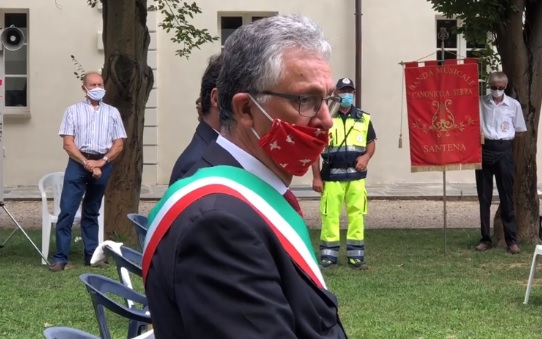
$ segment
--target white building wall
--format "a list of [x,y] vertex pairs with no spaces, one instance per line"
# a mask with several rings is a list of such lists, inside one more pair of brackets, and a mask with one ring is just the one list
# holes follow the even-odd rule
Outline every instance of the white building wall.
[[76,69],[69,55],[74,55],[86,70],[99,70],[103,64],[103,57],[98,50],[97,39],[98,31],[101,31],[101,13],[96,9],[90,8],[85,1],[49,1],[21,0],[0,0],[0,9],[29,9],[29,33],[28,56],[29,84],[28,113],[4,117],[4,137],[5,155],[3,167],[5,186],[26,185],[36,185],[41,176],[48,172],[64,170],[67,162],[67,156],[62,147],[62,142],[58,134],[60,124],[65,108],[83,98],[84,94],[81,88],[81,83],[73,73]]
[[149,46],[147,65],[153,69],[154,83],[151,91],[146,105],[144,130],[143,139],[143,170],[142,183],[153,184],[157,183],[157,174],[159,166],[158,161],[158,134],[159,130],[158,121],[158,114],[159,110],[158,99],[158,81],[160,76],[158,68],[158,55],[159,29],[157,20],[158,16],[155,11],[150,11],[147,16],[147,25],[151,40]]
[[[101,10],[89,7],[85,1],[69,1],[57,0],[59,7],[53,1],[17,0],[0,0],[0,9],[12,8],[29,9],[29,114],[5,118],[4,139],[6,154],[4,161],[4,186],[35,185],[41,176],[47,172],[64,170],[67,158],[57,134],[61,118],[66,107],[82,98],[81,82],[72,74],[76,69],[69,56],[73,54],[86,70],[99,70],[103,64],[103,52],[99,46],[99,33],[102,29]],[[433,52],[435,48],[435,14],[426,0],[403,0],[387,1],[365,0],[363,6],[362,108],[370,113],[378,136],[377,152],[370,165],[369,179],[370,183],[441,182],[443,175],[439,172],[410,174],[410,167],[406,103],[401,101],[402,81],[402,69],[398,62],[415,60]],[[193,51],[188,60],[174,55],[179,47],[170,41],[171,36],[158,27],[161,15],[151,12],[147,18],[152,40],[147,61],[154,71],[155,83],[146,107],[144,138],[144,162],[143,185],[167,184],[172,167],[179,154],[190,141],[197,123],[195,104],[199,91],[201,77],[210,55],[220,52],[221,42],[209,43]],[[262,13],[297,13],[307,15],[320,24],[334,49],[331,62],[335,79],[345,76],[355,78],[355,29],[354,1],[334,2],[331,7],[329,1],[315,0],[310,3],[293,1],[281,2],[267,0],[249,1],[235,0],[225,1],[199,0],[198,4],[204,13],[196,16],[193,23],[196,27],[207,27],[212,35],[220,35],[220,17],[221,13],[240,14],[247,12]],[[474,182],[474,171],[454,171],[447,174],[447,182]],[[294,180],[295,185],[309,185],[312,178],[310,174]],[[398,148],[402,111],[403,149]]]

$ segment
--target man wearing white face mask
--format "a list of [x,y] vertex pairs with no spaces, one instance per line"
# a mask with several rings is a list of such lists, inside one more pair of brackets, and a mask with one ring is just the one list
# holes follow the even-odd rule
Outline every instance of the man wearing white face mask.
[[102,100],[105,94],[104,85],[101,75],[95,72],[91,72],[84,75],[82,88],[86,95],[85,99],[67,108],[62,119],[59,134],[63,139],[63,147],[69,157],[65,173],[60,205],[60,212],[56,228],[56,240],[57,250],[53,257],[53,264],[48,268],[54,272],[62,271],[67,265],[71,242],[71,230],[76,212],[82,199],[81,233],[84,245],[84,255],[85,265],[90,265],[90,259],[98,244],[98,217],[101,203],[112,168],[112,162],[120,154],[123,148],[123,140],[127,137],[119,111],[115,107],[105,104]]
[[482,148],[482,169],[475,172],[478,197],[480,208],[481,234],[482,238],[476,249],[480,251],[485,251],[491,247],[490,222],[490,209],[493,192],[493,175],[495,175],[500,202],[502,219],[506,244],[510,253],[515,254],[520,252],[516,242],[516,225],[513,201],[514,162],[513,155],[513,140],[517,134],[527,130],[520,103],[504,93],[508,83],[507,75],[502,72],[493,72],[489,78],[489,85],[492,93],[482,97],[480,102],[481,112],[481,126],[484,137],[484,142]]

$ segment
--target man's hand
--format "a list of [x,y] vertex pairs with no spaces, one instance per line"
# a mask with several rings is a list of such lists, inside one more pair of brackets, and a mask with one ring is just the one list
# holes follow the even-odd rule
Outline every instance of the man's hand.
[[366,171],[367,169],[368,164],[369,160],[369,156],[367,154],[363,154],[365,155],[359,156],[356,160],[356,164],[355,169],[360,172]]
[[100,159],[101,160],[87,160],[84,165],[85,169],[91,172],[96,168],[100,169],[105,165],[105,161]]
[[96,179],[99,179],[101,177],[102,173],[101,169],[99,168],[94,168],[92,171],[92,177]]
[[324,183],[323,182],[321,179],[322,178],[313,178],[313,180],[312,187],[315,192],[321,193],[323,190]]

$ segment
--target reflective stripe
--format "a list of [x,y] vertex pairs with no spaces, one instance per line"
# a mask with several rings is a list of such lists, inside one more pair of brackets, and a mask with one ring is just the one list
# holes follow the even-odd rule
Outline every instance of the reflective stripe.
[[321,256],[325,256],[338,257],[339,252],[335,250],[327,249],[322,249],[320,253]]
[[324,247],[340,247],[340,241],[332,241],[330,242],[320,241],[320,245]]
[[362,240],[347,240],[346,245],[347,243],[347,247],[349,245],[358,246],[362,246],[364,245],[364,241]]
[[347,251],[347,256],[350,257],[363,257],[364,255],[364,251],[362,250],[351,250]]
[[329,146],[325,148],[324,152],[327,153],[334,153],[339,151],[356,152],[365,153],[366,151],[366,147],[358,146],[340,146],[342,147],[334,146]]
[[330,174],[343,174],[350,173],[348,174],[356,173],[357,171],[355,168],[351,167],[345,169],[343,168],[331,168],[330,170]]

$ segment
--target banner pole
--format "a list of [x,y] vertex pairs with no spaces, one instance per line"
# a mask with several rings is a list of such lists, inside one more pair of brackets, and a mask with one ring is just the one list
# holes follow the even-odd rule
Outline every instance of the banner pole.
[[447,254],[447,201],[446,180],[446,169],[444,169],[443,172],[443,214],[444,234],[444,253]]
[[[443,172],[443,220],[444,242],[444,253],[447,254],[447,203],[446,180],[446,170],[444,167]],[[449,34],[445,27],[441,27],[437,38],[441,40],[441,66],[444,66],[445,60],[445,41],[449,38]]]

